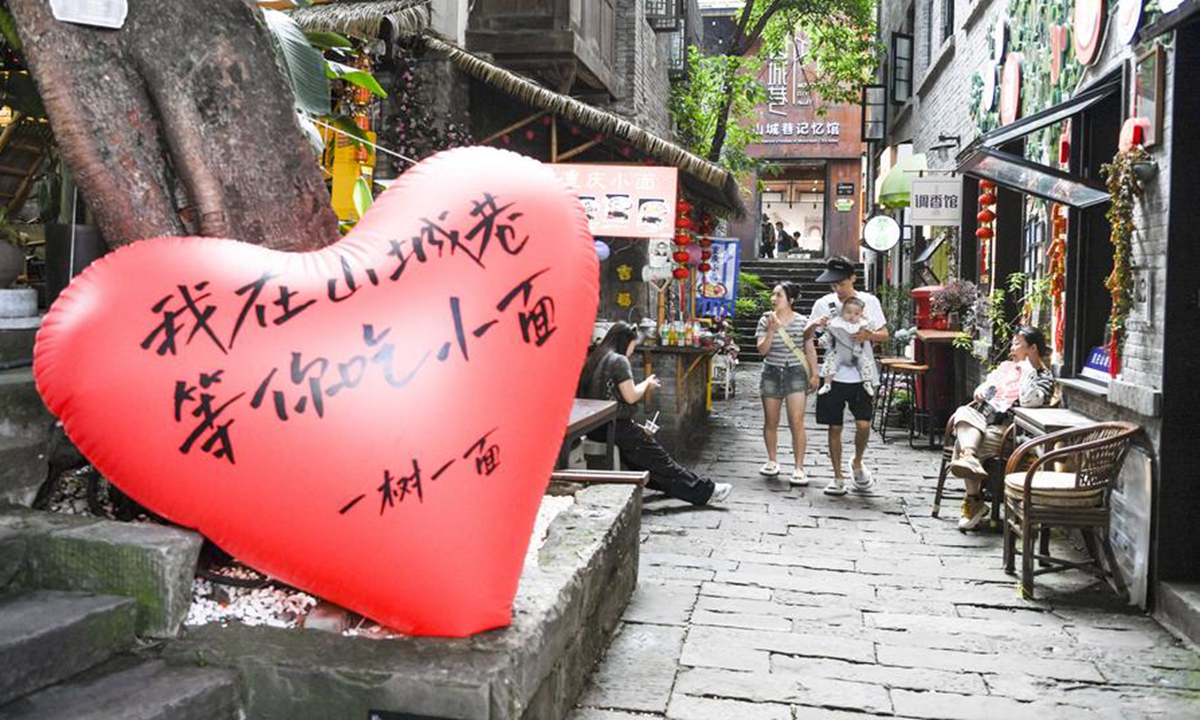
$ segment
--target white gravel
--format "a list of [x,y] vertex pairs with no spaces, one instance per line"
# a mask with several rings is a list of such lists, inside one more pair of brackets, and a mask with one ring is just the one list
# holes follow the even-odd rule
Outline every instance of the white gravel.
[[[303,618],[318,602],[317,597],[289,588],[283,588],[272,585],[255,589],[218,584],[197,576],[193,584],[193,599],[185,624],[195,626],[216,623],[238,622],[250,626],[263,625],[282,628],[293,628],[298,626]],[[555,518],[574,503],[573,496],[543,496],[525,559],[526,565],[537,563],[538,552],[544,543],[548,528]],[[343,632],[345,636],[388,637],[393,635],[383,627],[364,619],[355,627]],[[243,579],[258,577],[246,568],[221,568],[220,573]]]

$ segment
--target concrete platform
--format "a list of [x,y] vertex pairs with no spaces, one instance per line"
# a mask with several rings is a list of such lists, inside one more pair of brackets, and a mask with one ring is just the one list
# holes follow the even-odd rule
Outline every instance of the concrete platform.
[[449,720],[552,720],[566,716],[605,649],[637,581],[641,505],[639,489],[628,486],[596,486],[576,492],[576,503],[553,520],[537,566],[527,565],[521,579],[510,627],[464,639],[419,638],[369,639],[313,630],[286,630],[235,625],[188,628],[184,639],[169,644],[164,655],[172,663],[237,669],[244,688],[243,709],[248,717],[279,717],[291,720],[371,717],[374,712],[386,717],[424,716]]

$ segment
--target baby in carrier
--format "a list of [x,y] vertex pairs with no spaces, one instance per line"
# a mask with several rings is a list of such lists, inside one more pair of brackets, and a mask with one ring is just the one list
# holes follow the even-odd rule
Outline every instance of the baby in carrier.
[[856,297],[851,297],[844,301],[840,316],[833,319],[828,323],[822,342],[826,350],[819,372],[824,382],[817,394],[827,394],[832,388],[832,383],[838,367],[842,365],[856,365],[862,376],[864,389],[870,395],[874,395],[876,382],[876,370],[871,342],[855,342],[852,337],[861,330],[875,331],[864,317],[865,303]]

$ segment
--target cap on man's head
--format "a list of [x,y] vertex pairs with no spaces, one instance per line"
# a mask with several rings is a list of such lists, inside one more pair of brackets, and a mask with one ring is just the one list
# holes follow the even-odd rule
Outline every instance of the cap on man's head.
[[827,283],[839,282],[856,275],[857,271],[854,265],[846,258],[840,256],[836,256],[828,259],[826,263],[826,268],[821,275],[817,277],[816,282]]

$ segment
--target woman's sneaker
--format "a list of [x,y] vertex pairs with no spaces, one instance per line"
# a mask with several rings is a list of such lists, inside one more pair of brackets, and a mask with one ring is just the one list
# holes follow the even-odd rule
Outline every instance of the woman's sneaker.
[[774,461],[768,461],[763,464],[759,471],[762,476],[773,477],[779,475],[780,471],[780,467],[778,463]]
[[845,486],[844,479],[835,477],[823,490],[824,494],[834,496],[841,496],[845,495],[847,491]]
[[956,477],[961,479],[985,481],[988,477],[987,472],[978,458],[974,453],[967,452],[962,454],[948,465],[949,472]]
[[790,480],[790,484],[794,486],[806,486],[809,484],[809,480],[803,470],[797,467],[792,474]]
[[990,507],[979,498],[973,498],[967,497],[962,504],[962,514],[958,523],[958,529],[963,532],[975,529],[989,514]]
[[728,499],[731,493],[732,487],[731,483],[714,483],[714,489],[707,503],[710,505],[722,504]]

